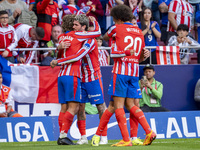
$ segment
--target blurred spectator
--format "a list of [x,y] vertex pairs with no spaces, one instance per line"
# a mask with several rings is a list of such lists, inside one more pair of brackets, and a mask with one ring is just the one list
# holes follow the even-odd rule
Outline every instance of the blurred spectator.
[[69,14],[76,14],[80,8],[75,4],[75,0],[68,0],[68,4],[62,4],[61,8],[62,6],[62,12],[61,10],[62,13],[62,17]]
[[166,45],[167,43],[167,35],[166,37],[167,33],[167,29],[168,17],[168,6],[172,0],[158,0],[158,3],[159,9],[161,13],[162,20],[161,25],[161,41],[163,41]]
[[[51,38],[51,40],[47,43],[47,47],[50,48],[56,48],[59,44],[58,37],[62,32],[62,27],[60,25],[56,25],[52,27]],[[55,58],[57,58],[57,53],[54,49],[54,52],[53,50],[49,50],[43,54],[44,57],[41,63],[41,65],[46,66],[50,66],[50,62]]]
[[32,10],[35,4],[35,0],[21,0],[24,1],[27,5],[27,9],[28,7],[29,11],[33,11]]
[[[108,50],[102,49],[98,49],[99,53],[99,60],[100,66],[108,66],[110,62],[110,56],[108,52],[106,51]],[[103,37],[101,36],[96,38],[98,44],[98,48],[101,47],[102,47],[103,39]]]
[[155,71],[153,66],[148,64],[143,68],[144,74],[144,75],[140,81],[139,82],[140,87],[142,92],[142,99],[140,99],[140,107],[143,112],[155,112],[170,111],[166,109],[167,108],[162,107],[161,103],[161,99],[163,95],[163,84],[160,82],[155,80],[154,75],[155,75]]
[[[193,39],[189,36],[188,35],[189,31],[189,27],[188,26],[184,24],[180,24],[177,28],[177,32],[178,36],[171,36],[171,37],[168,42],[168,45],[171,46],[200,46],[198,42]],[[189,60],[189,55],[188,53],[192,50],[188,48],[183,48],[181,49],[180,50],[180,54],[181,64],[188,64]]]
[[144,6],[147,7],[151,8],[152,6],[153,0],[143,0]]
[[199,110],[200,108],[200,79],[199,79],[196,84],[195,88],[194,97],[195,102],[196,100],[196,104],[198,108]]
[[14,49],[17,45],[17,36],[15,32],[15,29],[10,25],[8,25],[8,21],[9,17],[8,16],[8,12],[4,10],[0,11],[0,40],[1,38],[0,46],[0,50],[2,47],[2,49],[6,48],[5,49],[4,51],[0,51],[0,55],[5,58],[9,61],[13,63],[15,62],[14,57],[12,55],[12,49]]
[[92,8],[90,12],[90,13],[87,14],[87,16],[91,16],[95,17],[95,18],[98,22],[98,16],[103,16],[104,14],[104,12],[101,4],[99,0],[78,0],[78,3],[77,4],[81,9],[86,6],[92,6]]
[[191,28],[192,15],[193,16],[194,11],[192,5],[187,1],[189,0],[172,0],[169,5],[168,8],[169,8],[168,15],[168,24],[167,28],[168,34],[167,41],[169,41],[169,38],[174,35],[176,35],[176,31],[179,24],[186,24],[189,28],[189,32]]
[[106,28],[107,30],[106,25],[106,14],[105,16],[106,10],[108,6],[107,5],[109,1],[110,0],[100,0],[102,7],[104,12],[102,13],[105,15],[102,16],[99,15],[98,17],[98,21],[101,27],[101,32],[103,36],[106,32]]
[[[152,10],[149,8],[145,7],[142,12],[141,17],[141,22],[138,23],[138,27],[141,29],[145,39],[145,45],[148,46],[158,46],[157,39],[161,37],[160,29],[158,23],[156,21],[152,21]],[[156,64],[157,64],[156,56],[156,52],[155,49],[152,49],[151,52],[151,63]],[[144,64],[150,63],[150,58],[147,59],[143,62],[141,63]]]
[[152,15],[154,20],[160,24],[160,12],[158,6],[158,0],[153,0],[151,8],[152,9],[153,15]]
[[52,0],[44,0],[37,3],[37,8],[36,6],[38,17],[38,27],[42,27],[43,28],[45,32],[45,36],[44,37],[40,43],[40,47],[45,47],[46,43],[51,40],[51,36],[52,26],[59,24],[59,8],[57,3]]
[[[195,19],[198,24],[197,23],[198,29],[197,27],[198,37],[198,43],[200,43],[200,3],[198,4],[196,4],[196,14]],[[198,50],[197,53],[198,59],[198,63],[200,63],[200,50]]]
[[142,8],[144,7],[143,2],[143,0],[125,0],[124,3],[126,5],[130,7],[134,16],[136,17],[137,22],[139,22],[140,16],[141,11],[142,13]]
[[[18,40],[18,44],[17,48],[36,48],[38,45],[38,41],[42,39],[44,36],[44,29],[40,27],[34,28],[31,26],[24,24],[19,23],[15,25],[14,24],[15,31],[16,29],[16,33]],[[36,51],[26,51],[24,52],[19,54],[15,52],[15,54],[18,58],[18,62],[21,63],[25,63],[29,64],[32,63],[32,60],[34,56],[35,52]]]
[[13,97],[10,91],[12,90],[9,87],[2,85],[3,79],[1,71],[0,73],[0,118],[5,117],[24,117],[22,116],[12,109],[12,102],[14,101],[13,98]]
[[21,15],[22,11],[29,11],[26,5],[26,3],[21,0],[4,0],[1,4],[0,6],[0,10],[6,10],[8,12],[9,18],[8,24],[13,25],[19,21],[17,20],[20,15]]
[[60,8],[63,10],[59,12],[59,17],[61,22],[62,20],[62,19],[65,15],[74,14],[78,15],[82,14],[86,14],[90,12],[93,7],[91,6],[85,6],[81,8],[83,9],[81,9],[76,5],[75,0],[68,0],[68,3],[66,4],[62,4]]

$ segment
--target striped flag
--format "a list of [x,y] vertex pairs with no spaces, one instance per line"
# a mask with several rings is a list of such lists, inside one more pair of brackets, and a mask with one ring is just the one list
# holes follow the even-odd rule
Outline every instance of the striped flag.
[[179,46],[157,46],[156,49],[157,64],[160,65],[175,65],[180,64],[179,48]]
[[109,0],[108,5],[112,8],[114,6],[115,2],[115,0]]

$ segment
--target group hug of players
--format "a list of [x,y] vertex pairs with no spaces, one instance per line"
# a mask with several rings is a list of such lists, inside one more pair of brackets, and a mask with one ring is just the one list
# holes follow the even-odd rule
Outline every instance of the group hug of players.
[[[103,98],[103,92],[102,77],[98,57],[98,46],[95,38],[101,35],[100,28],[97,21],[92,17],[87,18],[85,15],[80,15],[76,16],[72,15],[66,15],[63,19],[62,27],[65,33],[59,36],[59,46],[57,46],[59,59],[51,61],[51,67],[53,68],[57,65],[61,65],[61,69],[58,76],[58,91],[59,101],[61,104],[61,110],[58,119],[60,130],[60,135],[57,143],[60,145],[76,145],[67,136],[68,131],[72,125],[73,119],[76,114],[78,119],[77,124],[82,137],[76,144],[89,144],[86,135],[86,126],[85,103],[89,102],[96,105],[99,112],[100,122],[96,133],[92,138],[91,146],[99,146],[99,144],[108,144],[107,133],[107,125],[112,115],[115,114],[121,133],[123,139],[117,143],[112,145],[113,146],[150,145],[156,137],[156,135],[150,127],[142,111],[139,107],[139,100],[142,96],[138,81],[139,81],[139,62],[144,61],[149,55],[149,51],[143,47],[145,47],[144,37],[140,29],[131,23],[134,17],[130,8],[124,5],[118,5],[111,9],[111,15],[115,23],[104,36],[104,40],[108,40],[112,37],[111,56],[114,60],[112,75],[108,91],[110,98],[110,102],[107,110]],[[140,123],[146,133],[146,137],[143,142],[137,137],[138,125]],[[127,127],[127,123],[124,109],[124,105],[130,113],[130,137]],[[89,18],[94,26],[94,31],[87,31],[89,24]]]

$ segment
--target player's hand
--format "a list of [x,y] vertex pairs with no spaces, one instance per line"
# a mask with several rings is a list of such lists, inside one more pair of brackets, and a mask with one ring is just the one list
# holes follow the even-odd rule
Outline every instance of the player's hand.
[[2,54],[2,57],[7,57],[9,53],[6,49]]
[[135,50],[132,49],[130,50],[131,56],[135,54]]
[[70,41],[63,41],[58,45],[58,49],[65,49],[70,47],[71,45]]
[[96,21],[95,17],[91,16],[89,16],[89,20],[92,22]]
[[145,61],[149,56],[150,58],[150,51],[148,49],[144,48],[143,47],[144,59]]
[[57,66],[58,63],[57,60],[52,60],[50,64],[50,65],[53,69],[56,65]]

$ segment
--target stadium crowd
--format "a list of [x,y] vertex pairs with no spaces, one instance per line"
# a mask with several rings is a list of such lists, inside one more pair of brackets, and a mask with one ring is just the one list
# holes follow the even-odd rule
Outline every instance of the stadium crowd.
[[[107,124],[111,116],[115,113],[123,140],[111,146],[150,145],[156,137],[156,135],[149,125],[142,111],[139,107],[139,100],[143,97],[138,83],[139,79],[139,62],[146,64],[150,62],[157,64],[155,49],[147,50],[144,45],[149,46],[170,45],[177,46],[200,45],[195,41],[196,33],[194,21],[200,18],[195,18],[193,14],[199,12],[200,1],[176,0],[154,0],[150,1],[142,0],[109,0],[105,1],[101,0],[70,0],[66,1],[62,0],[55,1],[51,0],[44,0],[36,2],[34,0],[25,2],[20,0],[3,0],[0,4],[0,29],[1,43],[0,48],[5,49],[0,54],[12,63],[22,63],[29,64],[34,62],[34,56],[38,57],[39,61],[41,65],[49,65],[53,68],[57,65],[62,65],[58,79],[58,91],[59,103],[62,104],[58,120],[60,129],[60,135],[58,141],[58,145],[75,145],[67,136],[68,131],[73,121],[74,116],[78,114],[78,125],[81,137],[77,144],[88,144],[85,129],[86,124],[85,119],[84,104],[89,101],[93,104],[96,104],[99,114],[100,122],[98,130],[92,139],[92,146],[99,146],[99,144],[107,144]],[[102,76],[99,65],[106,66],[113,63],[110,59],[111,54],[114,60],[113,73],[109,88],[109,93],[112,97],[107,110],[103,98]],[[51,48],[58,48],[55,50],[41,51],[36,54],[34,50],[28,51],[11,51],[15,48],[38,48],[42,48],[46,47]],[[138,124],[141,124],[146,134],[145,142],[141,142],[137,137]],[[130,112],[131,139],[127,129],[124,107],[125,105]],[[181,54],[184,64],[189,64],[188,49],[183,49]],[[101,46],[108,46],[117,47],[114,53],[110,54]],[[106,23],[106,18],[110,15],[113,17],[109,28],[109,22]],[[152,76],[148,84],[154,81]],[[150,68],[153,74],[154,76],[154,69]],[[132,41],[127,46],[128,40]],[[150,52],[152,57],[148,58]],[[102,39],[100,33],[104,35]],[[149,84],[150,92],[152,88]],[[134,50],[130,49],[134,46]],[[116,5],[120,7],[113,7]],[[107,43],[103,39],[108,41]]]
[[[42,65],[50,65],[50,61],[57,58],[57,51],[47,50],[49,51],[22,51],[24,52],[11,51],[15,48],[50,48],[58,46],[58,36],[62,33],[61,29],[62,17],[68,14],[84,14],[95,17],[101,26],[102,36],[114,23],[111,16],[110,18],[110,9],[116,5],[123,4],[129,6],[131,9],[133,14],[136,18],[138,26],[142,31],[145,38],[145,42],[146,46],[159,46],[172,45],[169,41],[171,36],[174,36],[180,39],[175,45],[184,46],[192,45],[190,39],[198,41],[198,32],[197,34],[199,7],[200,1],[190,0],[115,0],[42,0],[33,0],[29,1],[15,0],[2,0],[0,3],[0,10],[5,10],[8,14],[8,18],[2,16],[0,20],[2,22],[7,21],[10,26],[9,28],[1,26],[1,37],[5,32],[13,32],[12,37],[13,42],[0,45],[0,48],[5,49],[5,52],[0,51],[1,55],[13,63],[38,63]],[[100,64],[103,65],[113,64],[113,60],[109,58],[110,50],[99,49]],[[181,59],[188,59],[182,63],[184,64],[188,64],[190,60],[188,53],[191,52],[197,53],[198,58],[197,59],[200,64],[200,55],[199,51],[185,49],[181,49]],[[184,24],[188,26],[188,37],[184,38],[177,34],[177,28],[179,24]],[[157,65],[155,49],[151,49],[152,63]],[[111,41],[106,42],[102,39],[102,46],[111,47]],[[146,64],[151,61],[148,59],[142,64]],[[90,23],[90,30],[93,29],[91,21]],[[12,25],[15,29],[10,29]],[[9,36],[5,40],[9,39]]]

